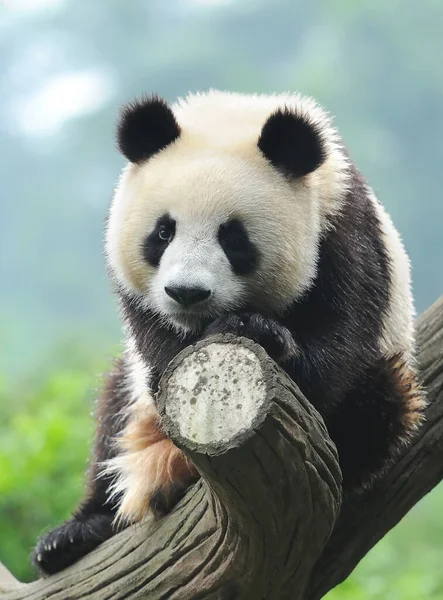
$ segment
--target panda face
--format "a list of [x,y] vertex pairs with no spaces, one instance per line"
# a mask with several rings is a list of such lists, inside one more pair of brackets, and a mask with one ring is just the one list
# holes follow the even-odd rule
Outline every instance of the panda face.
[[247,298],[246,276],[252,276],[258,266],[259,254],[255,244],[251,241],[245,227],[239,219],[229,219],[219,223],[213,218],[187,218],[187,215],[178,213],[175,218],[167,213],[158,218],[152,231],[147,235],[143,245],[143,257],[148,265],[156,269],[149,286],[148,295],[149,306],[174,325],[185,330],[198,331],[205,322],[241,306]]
[[[225,313],[248,306],[266,314],[280,314],[310,286],[315,277],[319,240],[326,221],[325,214],[334,210],[343,187],[340,177],[341,158],[330,152],[331,144],[317,147],[321,142],[317,129],[311,127],[306,117],[295,116],[287,110],[275,112],[279,101],[273,97],[274,107],[254,99],[235,98],[231,112],[223,112],[233,98],[224,96],[218,112],[214,99],[208,93],[206,109],[201,107],[202,97],[198,96],[195,114],[182,104],[175,107],[175,115],[164,102],[157,99],[127,108],[119,129],[119,146],[130,161],[123,173],[115,193],[108,222],[106,249],[111,271],[119,286],[145,309],[155,312],[163,321],[179,330],[198,332],[207,322]],[[247,110],[255,101],[261,105],[250,114]]]
[[109,220],[107,247],[109,260],[118,282],[147,308],[154,311],[178,329],[197,331],[207,320],[249,304],[264,312],[278,313],[307,288],[315,273],[316,252],[320,229],[318,210],[307,188],[300,182],[298,192],[294,196],[294,185],[259,156],[254,162],[237,155],[230,156],[211,152],[196,152],[194,156],[183,153],[178,143],[142,165],[130,165],[124,174],[116,195]]

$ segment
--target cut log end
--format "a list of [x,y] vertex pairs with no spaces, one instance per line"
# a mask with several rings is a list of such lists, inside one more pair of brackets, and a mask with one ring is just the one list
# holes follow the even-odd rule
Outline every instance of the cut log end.
[[222,340],[218,335],[193,348],[193,352],[181,354],[177,360],[173,361],[162,379],[158,402],[159,409],[163,414],[164,424],[170,436],[181,446],[204,454],[215,455],[237,446],[246,440],[261,423],[267,412],[269,383],[267,377],[269,359],[262,356],[262,349],[248,340],[243,340],[240,346],[238,338],[232,339],[226,335]]

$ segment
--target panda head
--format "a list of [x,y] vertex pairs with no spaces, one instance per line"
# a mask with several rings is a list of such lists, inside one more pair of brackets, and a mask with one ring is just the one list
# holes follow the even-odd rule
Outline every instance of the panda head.
[[171,107],[163,100],[155,96],[127,105],[122,111],[117,134],[119,149],[129,162],[116,189],[108,222],[106,249],[111,272],[119,288],[139,302],[142,307],[157,314],[166,323],[180,330],[197,332],[207,321],[247,305],[267,314],[280,314],[309,288],[315,278],[319,241],[331,215],[338,210],[346,187],[347,163],[336,134],[325,114],[312,100],[297,96],[249,96],[212,91],[191,96]]

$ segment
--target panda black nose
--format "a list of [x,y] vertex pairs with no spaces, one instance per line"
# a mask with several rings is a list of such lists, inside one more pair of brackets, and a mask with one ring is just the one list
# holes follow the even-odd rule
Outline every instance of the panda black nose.
[[211,294],[210,290],[208,290],[201,288],[191,288],[178,286],[176,287],[169,287],[167,286],[164,288],[167,295],[168,295],[181,305],[186,306],[192,305],[203,301],[207,299]]

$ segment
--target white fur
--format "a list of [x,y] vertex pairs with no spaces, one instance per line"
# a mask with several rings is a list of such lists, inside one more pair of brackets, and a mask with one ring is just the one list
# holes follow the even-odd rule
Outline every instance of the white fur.
[[383,323],[383,329],[380,341],[380,348],[383,355],[390,356],[401,353],[408,362],[412,359],[411,351],[414,344],[414,329],[413,325],[414,311],[411,283],[410,262],[398,232],[394,226],[390,217],[383,206],[377,199],[369,187],[368,191],[380,223],[384,241],[390,261],[391,286],[390,293],[389,309]]
[[154,404],[154,399],[149,387],[150,372],[148,366],[142,359],[136,348],[135,343],[131,336],[127,334],[127,340],[126,363],[128,366],[128,385],[130,393],[130,403],[136,403],[146,406]]

